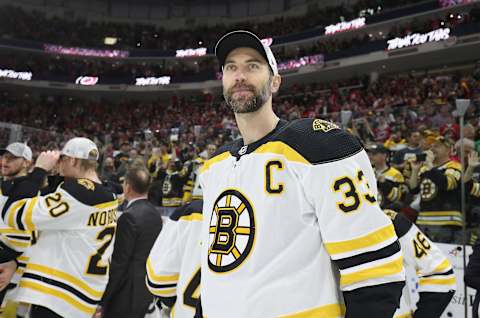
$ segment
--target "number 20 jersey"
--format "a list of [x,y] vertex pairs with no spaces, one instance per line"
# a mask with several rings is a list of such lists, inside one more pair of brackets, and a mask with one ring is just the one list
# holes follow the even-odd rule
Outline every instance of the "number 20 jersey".
[[20,200],[6,206],[1,216],[10,228],[23,230],[38,231],[38,241],[26,251],[29,257],[16,291],[12,296],[14,301],[40,305],[48,308],[63,317],[76,318],[91,318],[103,295],[108,279],[109,260],[112,254],[118,203],[115,195],[104,186],[86,179],[67,179],[53,193]]
[[321,120],[305,119],[292,122],[280,121],[275,129],[261,140],[246,146],[238,141],[219,150],[218,154],[205,163],[200,172],[200,181],[204,195],[201,261],[201,299],[204,316],[211,318],[224,317],[343,317],[345,313],[342,292],[359,288],[404,280],[402,256],[393,225],[380,209],[375,199],[377,192],[374,174],[367,156],[358,140],[331,123]]

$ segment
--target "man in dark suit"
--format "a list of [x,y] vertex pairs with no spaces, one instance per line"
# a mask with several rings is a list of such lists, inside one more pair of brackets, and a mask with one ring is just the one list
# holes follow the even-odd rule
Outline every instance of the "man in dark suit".
[[125,198],[128,202],[127,209],[119,218],[117,224],[117,231],[110,269],[110,278],[105,292],[103,296],[101,308],[95,317],[111,318],[116,317],[143,318],[147,312],[149,304],[153,302],[153,297],[149,292],[145,284],[146,270],[146,260],[153,245],[162,228],[162,222],[161,215],[147,199],[147,195],[150,184],[150,176],[148,171],[144,168],[135,167],[130,169],[126,174],[123,186]]

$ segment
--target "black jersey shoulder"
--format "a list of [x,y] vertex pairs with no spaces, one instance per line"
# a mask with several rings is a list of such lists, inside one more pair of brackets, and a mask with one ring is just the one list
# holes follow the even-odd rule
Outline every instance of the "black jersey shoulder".
[[1,192],[3,196],[7,196],[13,200],[17,200],[23,198],[28,198],[37,195],[46,179],[42,178],[35,180],[30,174],[26,176],[23,176],[8,180],[3,180],[1,183]]
[[176,209],[173,213],[170,218],[175,221],[177,221],[182,217],[191,215],[195,213],[198,214],[202,214],[203,204],[203,200],[194,200],[190,203],[182,206]]
[[86,205],[93,206],[104,203],[110,202],[116,200],[116,195],[108,188],[102,184],[97,183],[87,179],[76,179],[66,178],[63,184],[60,185],[60,188],[66,191],[77,200],[82,203]]
[[47,182],[45,186],[41,189],[42,195],[43,195],[54,192],[61,184],[61,183],[65,181],[65,177],[57,175],[47,176]]
[[[4,196],[9,196],[12,188],[13,188],[15,184],[15,180],[14,179],[12,180],[2,180],[0,187],[1,187],[1,191]],[[22,180],[26,178],[24,177],[20,177]]]
[[394,226],[394,228],[398,238],[402,237],[409,231],[412,226],[412,222],[408,219],[401,213],[398,213],[392,210],[386,209],[384,211],[387,216],[391,219]]
[[353,155],[361,151],[363,147],[360,141],[356,137],[342,129],[333,123],[319,119],[300,119],[291,122],[285,125],[272,136],[270,141],[280,141],[288,145],[312,164],[318,164],[330,162],[343,159]]
[[240,138],[239,138],[221,146],[217,149],[211,157],[210,159],[218,156],[224,153],[228,152],[233,153],[235,149],[240,148],[243,143],[242,139]]

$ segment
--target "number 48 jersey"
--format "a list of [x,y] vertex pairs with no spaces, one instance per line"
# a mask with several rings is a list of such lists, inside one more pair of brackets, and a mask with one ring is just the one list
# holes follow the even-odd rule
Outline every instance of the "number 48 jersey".
[[[108,270],[109,260],[112,254],[118,203],[115,195],[102,185],[86,179],[68,179],[52,193],[7,203],[2,212],[2,217],[7,225],[16,229],[34,231],[39,231],[37,242],[28,249],[29,258],[16,291],[12,296],[14,301],[45,306],[62,317],[77,318],[91,318],[103,295],[108,279]],[[32,174],[43,174],[37,168]]]
[[[366,153],[357,139],[331,123],[320,120],[305,119],[288,123],[282,120],[273,131],[257,142],[245,146],[240,140],[219,150],[217,155],[205,163],[200,172],[200,181],[204,195],[201,261],[201,301],[204,315],[210,318],[237,317],[344,317],[345,309],[342,293],[363,287],[403,281],[404,275],[401,252],[393,226],[376,201],[377,191],[375,177]],[[393,317],[393,307],[388,317]],[[385,287],[385,295],[390,293]]]
[[165,224],[153,247],[147,260],[147,271],[146,284],[151,293],[159,298],[161,302],[170,307],[174,304],[170,317],[181,318],[190,318],[194,316],[196,307],[199,297],[200,273],[200,241],[199,237],[202,219],[202,200],[194,200],[189,204],[177,209]]
[[385,212],[392,220],[399,239],[404,257],[404,264],[407,271],[407,279],[409,274],[417,276],[418,282],[418,287],[417,291],[420,297],[419,301],[415,304],[406,285],[403,291],[400,305],[393,318],[409,317],[417,309],[432,312],[438,311],[438,317],[454,295],[452,292],[456,290],[456,281],[452,266],[446,257],[438,247],[431,241],[412,223],[404,216],[391,210],[385,210]]

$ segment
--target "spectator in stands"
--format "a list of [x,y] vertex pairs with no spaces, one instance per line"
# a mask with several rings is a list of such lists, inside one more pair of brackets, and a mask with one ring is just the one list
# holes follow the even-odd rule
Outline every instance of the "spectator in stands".
[[405,185],[404,178],[400,171],[389,165],[388,161],[390,152],[387,148],[380,144],[374,144],[367,148],[370,159],[374,167],[374,171],[377,179],[378,196],[377,200],[382,208],[387,209],[396,208],[397,212],[401,207],[401,201],[405,191]]
[[127,142],[123,142],[120,146],[120,151],[115,155],[114,159],[115,165],[115,169],[117,169],[118,170],[122,164],[128,162],[129,158],[130,144]]
[[114,163],[114,159],[112,157],[108,157],[104,160],[103,167],[103,168],[101,176],[101,180],[104,181],[110,182],[119,183],[119,180],[116,171]]
[[451,123],[452,116],[449,104],[445,104],[440,106],[440,111],[436,113],[436,114],[432,119],[432,124],[436,127],[441,127],[450,123]]
[[[469,230],[477,228],[480,223],[480,162],[478,158],[478,154],[475,149],[475,145],[472,140],[465,138],[464,141],[465,160],[466,166],[464,177],[467,203],[467,227]],[[460,156],[461,139],[455,145],[457,156]],[[472,233],[472,237],[477,236],[478,238],[478,233]]]
[[114,249],[109,271],[110,277],[99,309],[102,313],[101,317],[108,318],[128,317],[133,318],[143,318],[147,312],[149,305],[153,301],[153,297],[147,289],[145,284],[146,272],[145,264],[150,251],[156,239],[162,228],[162,220],[160,212],[147,200],[147,195],[150,184],[150,174],[145,168],[132,168],[126,172],[124,184],[124,195],[128,202],[127,209],[118,219]]
[[182,162],[178,158],[172,157],[169,162],[167,170],[161,172],[159,179],[163,179],[162,186],[162,212],[164,216],[170,216],[176,208],[180,207],[182,203],[184,192],[184,187],[190,176],[192,167],[190,163],[182,167]]
[[460,211],[460,195],[461,167],[459,163],[450,159],[450,150],[452,146],[451,142],[443,137],[437,137],[431,149],[433,156],[427,156],[421,159],[417,156],[415,160],[411,162],[412,172],[409,182],[410,190],[415,194],[419,194],[420,198],[420,211],[416,222],[425,234],[427,234],[434,242],[457,243],[461,242],[462,215]]
[[397,151],[393,157],[392,163],[398,170],[403,171],[404,166],[405,162],[412,158],[416,155],[423,153],[420,147],[421,135],[419,131],[412,130],[407,138],[407,143],[406,148]]

